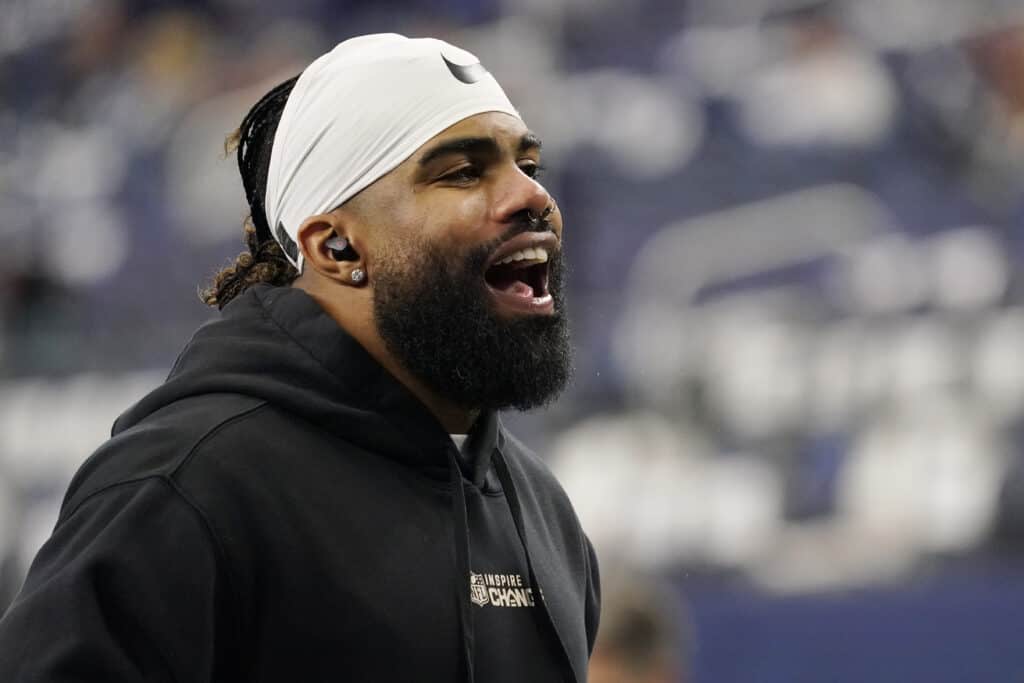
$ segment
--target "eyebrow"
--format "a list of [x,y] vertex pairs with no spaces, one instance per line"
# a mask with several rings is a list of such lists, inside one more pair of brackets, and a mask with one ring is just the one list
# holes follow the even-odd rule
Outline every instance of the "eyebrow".
[[[454,154],[497,155],[500,147],[494,137],[465,137],[442,142],[424,153],[417,164],[422,167],[443,156]],[[522,153],[541,149],[542,143],[539,137],[532,133],[526,133],[520,139],[518,147],[518,153]]]

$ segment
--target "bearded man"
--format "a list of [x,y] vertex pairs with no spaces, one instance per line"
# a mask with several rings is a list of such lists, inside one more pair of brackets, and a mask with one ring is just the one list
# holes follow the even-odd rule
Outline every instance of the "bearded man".
[[348,39],[254,105],[236,135],[239,166],[251,211],[245,252],[203,295],[222,315],[195,333],[164,384],[116,420],[112,438],[83,465],[70,486],[55,531],[34,561],[26,583],[0,624],[0,681],[373,681],[584,681],[598,621],[598,576],[594,554],[561,488],[538,458],[505,431],[495,411],[543,405],[563,389],[569,374],[569,346],[562,295],[561,213],[538,179],[541,147],[489,72],[471,54],[438,40],[385,34]]

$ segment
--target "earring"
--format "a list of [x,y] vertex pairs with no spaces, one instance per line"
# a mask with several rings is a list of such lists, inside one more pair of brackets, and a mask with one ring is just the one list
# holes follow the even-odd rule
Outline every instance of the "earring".
[[356,269],[351,272],[350,277],[352,282],[357,284],[362,282],[365,278],[365,272],[361,269]]

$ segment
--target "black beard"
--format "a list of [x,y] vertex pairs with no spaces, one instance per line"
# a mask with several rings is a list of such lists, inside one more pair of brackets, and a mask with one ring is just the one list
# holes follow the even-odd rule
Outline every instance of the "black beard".
[[398,259],[377,270],[374,276],[374,315],[377,327],[389,352],[411,373],[432,391],[459,406],[470,409],[500,410],[506,408],[525,410],[547,404],[561,392],[571,375],[571,350],[562,289],[562,267],[559,253],[550,257],[548,290],[554,298],[554,315],[533,315],[506,319],[497,315],[483,277],[486,261],[501,241],[475,249],[459,268],[438,248],[420,242],[415,256],[403,259],[406,270],[398,269]]

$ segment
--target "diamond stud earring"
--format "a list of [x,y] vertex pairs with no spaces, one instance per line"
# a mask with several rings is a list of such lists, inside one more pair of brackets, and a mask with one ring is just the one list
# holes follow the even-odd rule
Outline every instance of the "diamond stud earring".
[[361,269],[356,269],[351,272],[350,277],[353,283],[361,283],[365,278],[365,272]]

